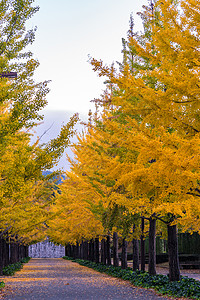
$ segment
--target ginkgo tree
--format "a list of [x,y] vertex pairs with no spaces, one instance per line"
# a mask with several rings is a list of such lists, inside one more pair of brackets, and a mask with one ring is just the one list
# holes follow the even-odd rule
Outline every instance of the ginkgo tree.
[[[103,67],[102,62],[92,60],[93,68],[99,71],[100,76],[107,75],[113,86],[114,92],[112,98],[112,103],[117,110],[123,112],[124,124],[120,124],[116,118],[112,118],[110,111],[107,115],[106,126],[113,129],[112,139],[127,150],[138,153],[137,160],[132,163],[118,163],[118,172],[120,176],[118,182],[119,186],[123,184],[133,197],[121,202],[134,212],[145,210],[147,215],[151,215],[162,220],[168,224],[168,234],[170,261],[170,280],[179,280],[180,275],[177,258],[174,254],[178,250],[171,247],[173,238],[176,245],[176,223],[186,230],[199,231],[199,200],[198,178],[199,172],[199,120],[198,116],[199,108],[198,94],[199,84],[199,64],[197,59],[199,50],[199,41],[198,37],[199,29],[197,19],[199,15],[199,1],[156,1],[153,9],[145,12],[151,16],[150,29],[150,39],[140,39],[134,35],[129,37],[128,44],[137,52],[138,56],[144,58],[149,61],[149,68],[140,68],[134,75],[133,70],[127,63],[121,74],[113,74],[113,68]],[[140,121],[136,120],[134,116],[138,116]],[[196,208],[195,213],[192,207]]]
[[[79,218],[84,221],[84,212],[86,217],[91,216],[92,221],[102,225],[103,216],[109,217],[110,205],[124,207],[132,216],[136,215],[150,219],[150,227],[157,219],[167,225],[169,258],[169,274],[170,280],[180,280],[180,273],[178,259],[177,236],[177,224],[182,231],[199,232],[199,215],[200,211],[199,202],[199,150],[200,145],[199,132],[200,128],[199,117],[199,21],[199,1],[195,0],[178,1],[168,0],[156,0],[153,6],[146,8],[142,15],[144,22],[144,34],[135,34],[131,26],[129,33],[127,43],[124,39],[123,60],[118,72],[113,66],[104,66],[102,61],[91,59],[92,68],[102,76],[106,76],[110,91],[106,90],[99,102],[102,106],[102,115],[100,121],[95,120],[95,125],[89,124],[88,133],[74,146],[76,162],[72,162],[72,171],[67,173],[68,178],[64,183],[52,209],[58,214],[58,219],[51,224],[55,230],[58,222],[61,236],[66,225],[72,242],[83,236],[90,236],[90,223],[85,227],[80,227]],[[153,238],[155,242],[155,225]]]
[[[134,235],[138,238],[140,236],[140,232],[136,216],[131,215],[124,205],[120,205],[116,202],[116,198],[126,197],[128,196],[122,185],[116,188],[115,184],[118,177],[118,174],[115,179],[111,179],[110,172],[111,171],[114,157],[120,150],[106,138],[111,137],[102,129],[103,125],[102,121],[96,121],[95,125],[88,123],[88,131],[78,136],[78,142],[73,147],[75,157],[75,161],[68,159],[71,164],[71,171],[66,173],[67,178],[60,187],[61,193],[57,194],[52,210],[57,214],[55,218],[48,223],[49,228],[49,235],[53,241],[65,243],[63,242],[80,243],[82,239],[90,240],[93,237],[100,236],[100,238],[110,235],[113,232],[117,232],[121,237],[126,238],[133,239],[133,225],[135,225]],[[120,149],[122,161],[124,159],[122,154],[124,150]]]
[[33,78],[34,72],[39,65],[38,61],[34,59],[33,55],[26,47],[34,41],[35,35],[35,28],[27,31],[26,26],[26,21],[37,12],[39,8],[33,6],[34,0],[6,0],[1,2],[0,7],[0,74],[12,71],[17,72],[17,78],[12,80],[1,76],[0,79],[0,209],[1,213],[0,220],[1,236],[6,235],[28,244],[34,240],[40,239],[45,236],[46,224],[47,219],[52,217],[49,211],[49,207],[54,197],[53,183],[52,178],[60,172],[54,172],[48,177],[43,176],[42,172],[53,167],[58,161],[65,149],[70,144],[70,138],[74,132],[74,127],[78,119],[78,115],[74,115],[67,124],[62,127],[59,135],[44,145],[39,145],[39,140],[31,145],[31,138],[30,129],[34,127],[43,118],[40,114],[40,110],[44,108],[47,103],[46,96],[49,91],[47,81],[36,83]]
[[64,125],[59,136],[43,146],[38,145],[37,143],[30,145],[30,137],[27,133],[21,132],[11,136],[6,147],[3,147],[1,153],[1,182],[0,189],[1,213],[0,222],[2,230],[2,234],[5,233],[21,235],[28,237],[30,231],[35,231],[40,230],[40,225],[45,228],[44,223],[50,217],[48,210],[48,208],[53,200],[54,183],[51,178],[55,176],[59,172],[55,172],[48,176],[43,176],[42,172],[50,168],[56,163],[63,152],[65,147],[69,144],[69,138],[73,133],[73,128],[78,116],[74,115],[65,127]]
[[[103,151],[100,151],[101,161],[98,165],[98,174],[102,171],[107,180],[115,180],[115,189],[123,186],[128,194],[128,198],[123,194],[115,193],[113,198],[116,204],[125,206],[133,214],[144,214],[148,217],[161,220],[167,224],[170,270],[170,280],[179,280],[180,274],[178,263],[177,249],[176,245],[177,223],[183,230],[199,231],[199,191],[198,187],[199,163],[199,121],[198,114],[199,108],[198,103],[199,71],[198,56],[199,42],[198,37],[199,29],[197,21],[199,14],[198,7],[198,1],[156,1],[153,10],[146,10],[145,17],[149,17],[150,37],[131,34],[128,40],[128,47],[133,49],[136,56],[136,62],[140,61],[141,67],[136,69],[134,65],[126,63],[118,74],[113,67],[104,67],[101,61],[91,60],[94,70],[99,71],[99,76],[108,76],[108,82],[112,88],[112,95],[111,99],[106,91],[104,95],[104,104],[103,126],[107,128],[104,132],[104,139],[109,140],[109,144],[104,143],[104,148],[110,151],[116,147],[120,151],[124,151],[124,159],[118,154],[107,156],[107,164],[102,158]],[[88,174],[93,168],[88,169],[91,159],[80,165],[82,174]],[[95,188],[100,190],[100,180],[97,179]],[[109,102],[111,109],[106,109]],[[93,159],[97,157],[93,154]]]

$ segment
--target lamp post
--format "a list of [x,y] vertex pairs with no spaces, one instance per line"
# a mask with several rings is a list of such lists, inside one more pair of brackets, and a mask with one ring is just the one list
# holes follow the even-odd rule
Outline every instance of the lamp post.
[[8,72],[6,73],[5,71],[4,73],[0,73],[0,77],[3,78],[17,78],[17,72]]

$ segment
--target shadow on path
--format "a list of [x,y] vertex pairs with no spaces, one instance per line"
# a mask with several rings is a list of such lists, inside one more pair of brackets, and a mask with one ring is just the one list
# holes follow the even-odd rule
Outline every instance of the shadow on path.
[[6,286],[3,290],[1,298],[7,300],[12,299],[21,300],[23,299],[52,300],[71,299],[76,300],[83,299],[106,300],[123,300],[130,299],[145,300],[170,299],[166,297],[156,295],[153,291],[137,288],[126,282],[95,271],[72,262],[61,259],[31,259],[29,263],[24,265],[24,268],[11,277],[2,277],[2,280],[5,282]]

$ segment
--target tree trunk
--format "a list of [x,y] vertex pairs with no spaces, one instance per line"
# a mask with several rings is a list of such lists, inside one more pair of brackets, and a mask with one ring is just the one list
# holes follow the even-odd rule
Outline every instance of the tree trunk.
[[4,268],[6,266],[5,259],[5,241],[3,237],[1,241],[2,255],[2,267]]
[[17,262],[18,262],[18,258],[17,247],[18,249],[17,243],[13,242],[11,242],[10,247],[10,263],[13,264]]
[[9,264],[10,251],[9,247],[8,238],[6,238],[5,241],[5,253],[6,257],[5,258],[5,263],[7,267]]
[[0,238],[0,274],[2,277],[3,273],[3,259],[2,244],[2,238]]
[[7,266],[9,263],[9,259],[8,246],[4,237],[2,240],[1,246],[2,244],[2,259],[3,267]]
[[88,260],[91,261],[91,240],[89,241],[88,252]]
[[172,281],[179,281],[180,279],[180,269],[179,265],[178,248],[178,243],[177,230],[177,226],[175,225],[171,226],[169,225],[167,226],[168,232],[168,247],[169,265],[169,280]]
[[27,244],[25,247],[25,254],[27,258],[29,256],[29,252],[28,249],[29,251],[29,246]]
[[69,253],[69,257],[72,257],[72,248],[71,244],[68,244]]
[[23,244],[22,249],[22,254],[23,258],[22,256],[23,260],[25,257],[25,246]]
[[137,239],[133,239],[132,243],[133,245],[133,271],[139,270],[139,241]]
[[156,219],[153,219],[151,216],[150,218],[149,235],[149,258],[148,271],[150,275],[156,275]]
[[123,238],[122,245],[122,252],[121,265],[122,269],[126,269],[127,267],[127,240],[126,242],[125,238]]
[[89,249],[88,260],[92,261],[92,254],[93,256],[92,251],[92,245],[93,241],[92,238],[89,242]]
[[22,245],[19,245],[19,261],[21,261],[22,257]]
[[101,242],[101,263],[105,265],[106,265],[106,246],[105,239],[102,239]]
[[95,260],[95,244],[93,238],[91,241],[91,261],[94,262]]
[[141,225],[141,232],[142,230],[141,239],[141,271],[145,271],[145,246],[144,231],[144,219],[142,216]]
[[95,238],[95,248],[94,246],[95,250],[94,248],[95,252],[95,263],[99,263],[99,238]]
[[25,257],[25,247],[26,246],[22,245],[22,259],[26,258]]
[[[132,243],[133,247],[133,271],[139,270],[139,241],[137,239],[133,239]],[[133,234],[135,230],[135,223],[133,226]]]
[[78,241],[76,244],[76,258],[80,258],[80,247]]
[[119,265],[118,248],[118,236],[117,232],[114,232],[113,235],[113,263],[115,267],[118,267]]
[[19,261],[21,261],[22,257],[22,247],[23,246],[19,245]]
[[83,240],[80,245],[80,258],[83,259]]
[[18,261],[22,260],[21,259],[21,245],[18,245]]
[[86,259],[87,260],[88,260],[89,248],[89,244],[87,240],[85,243],[85,247],[86,253],[85,251]]
[[17,262],[21,261],[20,260],[20,247],[19,242],[16,242],[16,248],[17,258]]
[[70,244],[68,242],[67,247],[67,256],[70,257]]
[[107,254],[106,252],[107,260],[107,265],[111,265],[111,258],[110,243],[110,236],[108,235],[106,239],[106,250]]
[[83,258],[84,260],[88,260],[88,243],[86,240],[83,244]]
[[76,245],[72,245],[72,256],[75,260],[76,258]]
[[65,256],[68,256],[68,244],[66,244],[65,247]]

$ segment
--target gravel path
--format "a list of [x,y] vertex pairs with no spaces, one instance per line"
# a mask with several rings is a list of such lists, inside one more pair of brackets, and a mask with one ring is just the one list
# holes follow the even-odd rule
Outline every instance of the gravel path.
[[166,297],[156,295],[154,291],[137,288],[126,282],[100,273],[72,262],[61,259],[31,259],[29,263],[24,265],[24,268],[11,277],[2,277],[2,279],[6,285],[1,295],[1,298],[6,300],[13,299],[26,299],[30,300],[34,299],[41,300],[53,300],[70,299],[77,300],[81,299],[108,300],[112,299],[117,300],[135,299],[140,300],[153,300],[170,299]]
[[[190,278],[194,278],[196,280],[200,281],[200,270],[198,269],[189,269],[187,270],[180,270],[180,272],[182,276],[186,276]],[[163,267],[158,267],[156,268],[157,274],[161,274],[166,275],[169,273],[169,268]]]

